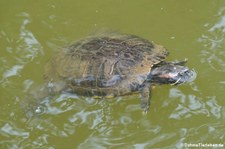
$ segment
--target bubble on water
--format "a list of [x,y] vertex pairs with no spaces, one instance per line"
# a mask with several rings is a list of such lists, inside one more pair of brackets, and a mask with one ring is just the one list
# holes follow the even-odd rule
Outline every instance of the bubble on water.
[[42,111],[41,107],[37,107],[37,109],[35,109],[35,113],[39,114],[39,113],[43,112]]

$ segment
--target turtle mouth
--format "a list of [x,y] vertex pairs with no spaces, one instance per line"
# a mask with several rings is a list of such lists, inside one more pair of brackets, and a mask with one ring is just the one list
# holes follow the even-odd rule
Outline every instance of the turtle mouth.
[[184,69],[184,70],[178,73],[171,75],[171,78],[168,78],[172,80],[169,82],[172,82],[168,84],[173,85],[175,85],[182,84],[186,82],[190,82],[194,81],[197,75],[197,74],[194,70]]

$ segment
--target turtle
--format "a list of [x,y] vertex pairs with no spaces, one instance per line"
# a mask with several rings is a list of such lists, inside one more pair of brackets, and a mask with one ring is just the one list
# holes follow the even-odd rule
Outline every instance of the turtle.
[[190,81],[194,73],[189,68],[185,66],[186,60],[182,61],[167,62],[165,60],[169,53],[165,47],[148,40],[135,35],[116,33],[112,34],[106,34],[87,37],[67,46],[63,48],[50,58],[45,67],[44,77],[46,84],[44,90],[45,94],[41,96],[54,95],[63,91],[75,93],[79,95],[98,97],[111,98],[117,96],[131,95],[134,93],[139,93],[141,101],[141,108],[145,114],[148,111],[150,106],[151,90],[152,86],[156,84],[167,84],[176,85]]

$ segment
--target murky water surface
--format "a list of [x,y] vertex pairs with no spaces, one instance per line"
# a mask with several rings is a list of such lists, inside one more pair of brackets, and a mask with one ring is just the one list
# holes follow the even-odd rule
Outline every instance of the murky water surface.
[[[29,1],[21,0],[19,1],[0,1],[0,8],[0,115],[0,148],[4,149],[21,148],[27,149],[34,148],[48,149],[71,148],[133,148],[137,149],[160,148],[191,148],[191,144],[214,144],[225,147],[225,81],[224,77],[225,69],[225,0],[204,0],[194,1],[177,0],[167,1],[150,0],[132,1],[124,0],[64,1]],[[62,47],[101,29],[115,30],[124,33],[134,34],[161,44],[168,48],[170,52],[169,60],[189,58],[187,65],[197,71],[197,78],[193,82],[178,86],[157,86],[153,91],[150,112],[145,116],[141,115],[139,96],[135,95],[115,98],[111,100],[96,99],[81,97],[73,94],[63,93],[50,100],[43,100],[45,107],[39,107],[36,116],[26,110],[33,107],[27,107],[29,100],[24,99],[31,89],[43,84],[43,69],[44,65],[51,55]],[[46,112],[39,114],[42,110]]]

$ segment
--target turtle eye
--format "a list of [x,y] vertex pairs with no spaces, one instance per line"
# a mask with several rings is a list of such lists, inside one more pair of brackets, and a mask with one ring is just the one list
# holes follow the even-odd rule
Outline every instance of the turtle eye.
[[179,74],[183,76],[183,75],[187,75],[191,73],[190,72],[188,69],[184,69],[186,70],[180,72]]

